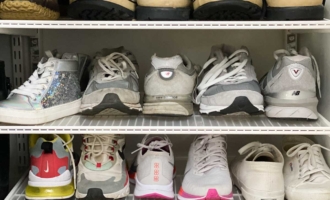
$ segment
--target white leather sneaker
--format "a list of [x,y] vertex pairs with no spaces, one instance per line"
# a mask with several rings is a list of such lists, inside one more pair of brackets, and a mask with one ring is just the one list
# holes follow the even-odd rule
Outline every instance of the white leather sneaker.
[[330,169],[326,163],[321,151],[321,148],[330,151],[330,150],[318,144],[316,144],[308,138],[300,136],[289,136],[284,139],[283,149],[285,156],[284,174],[285,182],[285,193],[288,200],[330,200]]
[[246,200],[284,200],[284,181],[282,171],[283,167],[284,159],[281,153],[274,145],[268,144],[263,144],[259,142],[252,142],[242,147],[239,151],[240,155],[232,162],[230,166],[232,177],[233,183],[241,190],[242,194]]

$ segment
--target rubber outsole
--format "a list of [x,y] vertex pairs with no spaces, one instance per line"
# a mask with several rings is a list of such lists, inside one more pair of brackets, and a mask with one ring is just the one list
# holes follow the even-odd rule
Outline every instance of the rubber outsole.
[[140,113],[140,111],[136,109],[132,109],[124,104],[122,103],[117,94],[112,94],[114,93],[105,95],[101,103],[91,109],[87,109],[82,111],[81,113],[85,115],[114,115],[123,114],[136,115]]
[[262,8],[257,5],[250,2],[243,1],[223,0],[222,1],[210,2],[200,6],[194,12],[194,18],[200,20],[224,20],[228,21],[235,20],[257,20],[261,19],[262,13]]
[[178,21],[189,20],[190,16],[190,9],[189,7],[185,8],[181,8],[163,7],[151,7],[137,6],[136,11],[136,19],[139,20],[143,20],[147,21],[148,20],[155,20],[174,21]]
[[70,5],[68,12],[69,17],[76,19],[91,20],[132,20],[134,17],[134,10],[131,10],[120,5],[108,1],[98,0],[92,0],[94,1],[86,0],[78,0]]
[[50,9],[29,1],[5,1],[0,4],[0,18],[3,19],[25,20],[55,20],[59,18],[60,17],[60,13],[52,10]]
[[143,114],[153,115],[170,116],[191,116],[193,113],[193,105],[192,103],[184,102],[180,103],[176,102],[160,102],[158,103],[144,103],[143,108]]
[[291,7],[269,7],[267,8],[266,17],[267,20],[322,20],[324,17],[324,6],[320,5],[321,6],[311,6]]
[[86,197],[82,198],[75,198],[78,200],[111,200],[115,198],[108,198],[104,197],[103,192],[100,188],[92,188],[88,190],[87,195]]
[[239,96],[241,97],[236,97],[232,104],[226,108],[217,112],[210,112],[209,115],[222,115],[235,113],[239,112],[243,112],[247,113],[251,115],[260,114],[264,112],[260,110],[252,104],[248,98],[244,96]]

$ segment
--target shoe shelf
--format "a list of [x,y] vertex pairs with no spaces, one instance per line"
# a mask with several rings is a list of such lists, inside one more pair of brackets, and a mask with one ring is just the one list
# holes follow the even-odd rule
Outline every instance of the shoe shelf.
[[[5,199],[6,200],[25,200],[25,193],[24,195],[25,190],[28,180],[28,173],[26,173],[17,183]],[[176,177],[174,181],[174,190],[176,193],[177,194],[180,188],[183,178],[183,176],[176,176]],[[240,192],[235,186],[233,189],[234,200],[245,200],[241,193]],[[120,200],[133,200],[135,199],[133,193],[134,189],[134,185],[130,184],[130,195]],[[75,200],[75,198],[73,197],[69,199],[66,200]],[[178,198],[176,196],[175,200]]]
[[175,117],[153,116],[144,115],[132,116],[91,116],[75,115],[53,121],[42,125],[34,126],[17,126],[0,124],[0,133],[18,133],[27,134],[31,133],[35,134],[42,133],[61,133],[80,134],[85,133],[110,134],[207,134],[213,134],[217,133],[222,134],[249,134],[260,135],[265,134],[269,135],[272,134],[323,135],[330,135],[330,123],[324,117],[320,115],[318,120],[292,119],[272,119],[268,118],[264,115],[256,115],[252,116],[244,115],[213,116],[201,115],[197,113],[189,117]]

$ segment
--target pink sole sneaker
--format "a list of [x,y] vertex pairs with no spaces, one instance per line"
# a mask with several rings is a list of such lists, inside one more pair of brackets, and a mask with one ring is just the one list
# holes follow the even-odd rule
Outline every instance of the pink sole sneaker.
[[233,200],[233,194],[231,193],[227,195],[219,195],[216,189],[209,189],[206,195],[207,196],[201,196],[193,195],[186,193],[181,187],[180,189],[178,197],[181,200],[187,200],[185,199],[194,200]]
[[159,199],[170,200],[174,200],[174,198],[167,197],[163,195],[155,193],[150,193],[152,194],[148,194],[141,196],[135,196],[136,199]]

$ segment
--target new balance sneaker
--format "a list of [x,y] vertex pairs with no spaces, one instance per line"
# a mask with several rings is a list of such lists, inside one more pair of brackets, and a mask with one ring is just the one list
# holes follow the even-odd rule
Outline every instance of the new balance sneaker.
[[135,0],[73,0],[69,7],[68,12],[68,16],[74,19],[91,20],[132,20],[135,16],[135,7],[136,5]]
[[193,1],[194,13],[194,18],[200,20],[221,20],[225,21],[236,20],[259,20],[262,18],[263,0],[197,0]]
[[126,167],[124,153],[125,143],[125,139],[123,135],[99,135],[93,134],[91,135],[83,135],[83,143],[81,149],[82,151],[80,161],[78,167],[78,175],[77,182],[76,199],[82,199],[86,200],[97,199],[116,199],[126,197],[129,193],[129,179]]
[[262,112],[264,108],[263,105],[263,98],[260,89],[248,50],[244,47],[238,50],[233,47],[224,45],[212,47],[209,59],[204,65],[202,70],[199,74],[197,83],[194,94],[194,101],[196,104],[200,104],[200,112],[203,114],[228,114],[240,112],[244,112],[250,114],[254,114]]
[[129,171],[130,181],[135,184],[134,194],[136,198],[145,198],[170,199],[174,199],[173,183],[173,179],[175,170],[174,165],[174,157],[173,152],[171,148],[172,144],[167,136],[155,136],[149,137],[147,135],[143,138],[142,142],[136,145],[140,148],[133,152],[139,152]]
[[59,6],[57,0],[5,0],[1,0],[0,3],[0,17],[1,19],[5,19],[12,20],[12,19],[19,20],[55,20],[59,18],[60,16],[59,10]]
[[266,0],[267,2],[267,6],[266,19],[269,20],[323,20],[324,16],[324,7],[323,2],[326,2],[323,0],[305,0],[307,1],[293,0],[288,1],[286,0]]
[[73,176],[76,175],[73,154],[73,145],[72,143],[73,137],[67,134],[57,135],[48,134],[44,135],[33,134],[29,136],[30,158],[31,167],[29,173],[28,184],[25,191],[25,195],[26,199],[64,199],[69,198],[74,195],[75,190]]
[[103,56],[96,56],[91,66],[90,79],[86,90],[83,96],[82,101],[81,110],[82,114],[91,115],[107,115],[130,114],[138,114],[142,109],[140,103],[140,96],[137,70],[138,66],[135,58],[133,54],[122,47],[114,49],[104,49],[102,55]]
[[178,195],[178,199],[183,200],[201,200],[206,199],[229,200],[233,200],[232,187],[232,182],[231,180],[227,161],[226,144],[225,136],[219,135],[204,135],[200,136],[197,136],[191,146],[189,152],[188,159],[182,184]]
[[265,101],[267,105],[266,110],[266,116],[273,118],[295,118],[318,119],[317,104],[318,104],[317,91],[316,93],[318,87],[320,95],[320,77],[317,63],[315,59],[311,54],[307,48],[302,48],[299,54],[295,51],[279,50],[275,51],[274,55],[276,60],[277,60],[274,66],[262,79],[260,83],[263,95],[265,96]]
[[161,58],[153,55],[151,59],[151,67],[145,78],[144,88],[145,92],[143,111],[143,114],[177,115],[187,116],[193,114],[193,107],[191,94],[195,85],[197,73],[196,72],[195,67],[187,57],[178,55],[166,58]]
[[288,200],[309,200],[313,199],[318,200],[328,200],[330,196],[330,170],[322,154],[322,149],[325,150],[330,151],[330,150],[318,144],[316,144],[308,138],[300,136],[288,136],[284,138],[283,146],[283,150],[285,157],[284,173],[285,187],[285,195]]
[[80,70],[85,62],[81,60],[86,60],[88,56],[80,54],[72,54],[66,53],[62,55],[48,51],[46,53],[47,57],[42,58],[38,65],[38,67],[27,81],[17,89],[13,90],[6,100],[0,102],[0,122],[18,124],[40,124],[78,113],[81,103],[81,92],[79,78]]
[[242,147],[239,151],[239,154],[231,164],[230,167],[232,178],[234,183],[240,190],[245,199],[246,200],[264,200],[268,199],[275,200],[284,200],[284,180],[282,170],[283,172],[284,159],[281,153],[274,145],[268,144],[262,144],[259,142],[252,142]]

